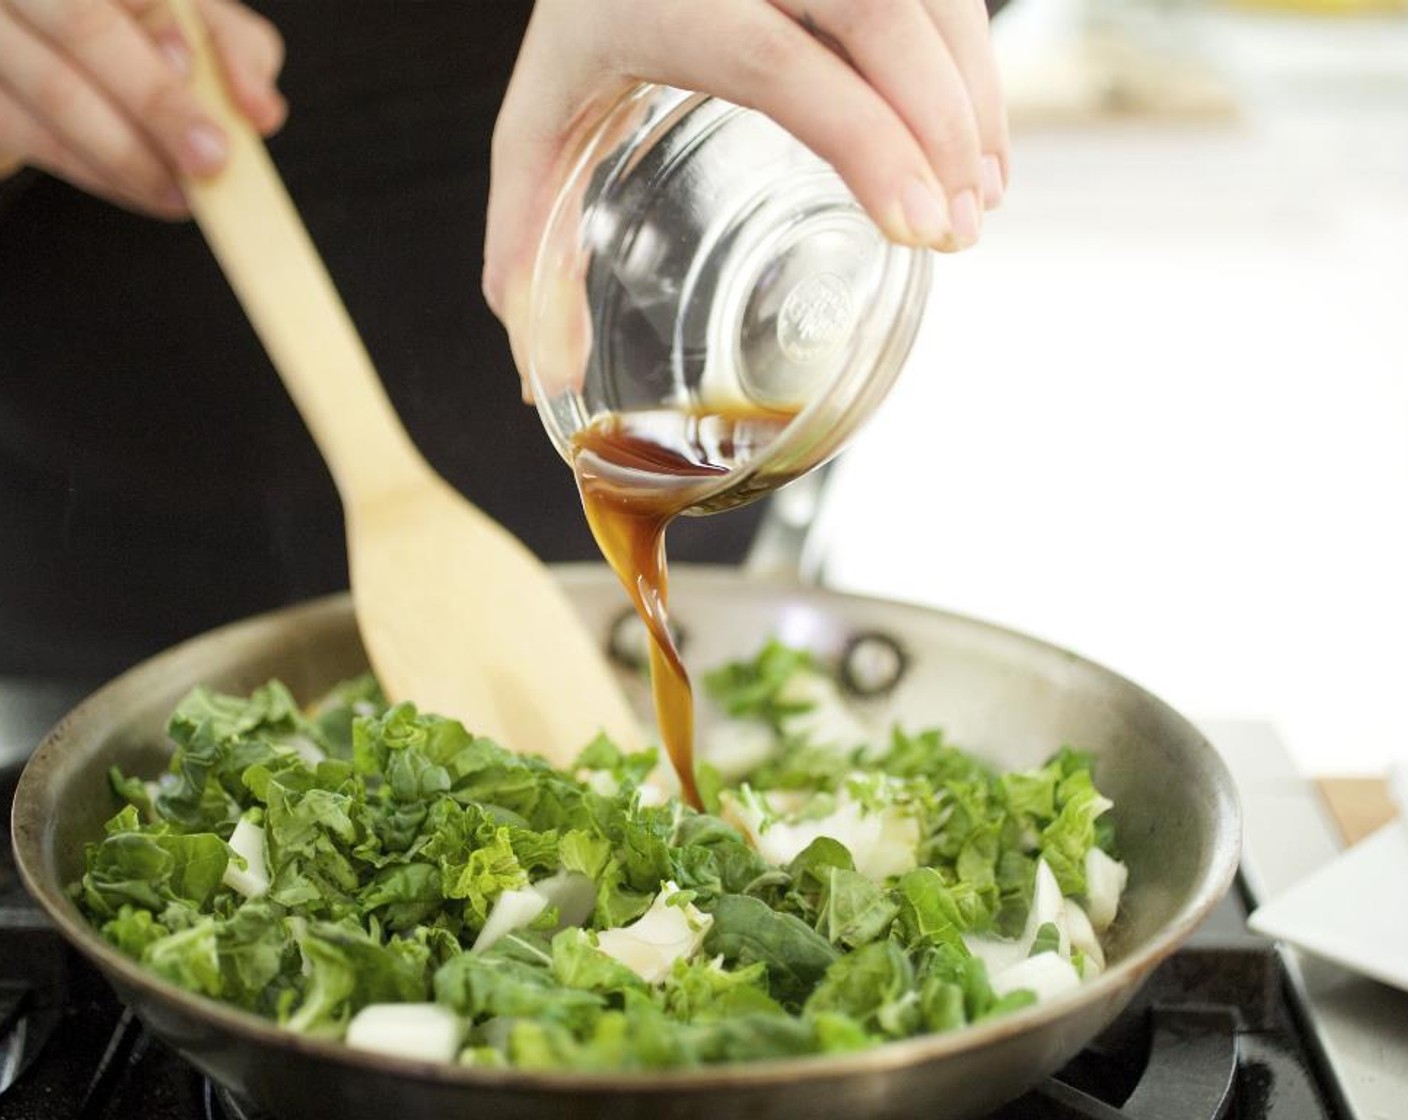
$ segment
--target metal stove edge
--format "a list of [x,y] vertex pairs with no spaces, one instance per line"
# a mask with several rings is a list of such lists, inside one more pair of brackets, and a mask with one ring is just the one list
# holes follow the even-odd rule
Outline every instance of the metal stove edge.
[[[1330,1076],[1325,1080],[1339,1097],[1335,1103],[1346,1120],[1404,1120],[1408,1115],[1408,994],[1283,945],[1278,947],[1308,1031]],[[1244,827],[1241,878],[1253,904],[1275,896],[1337,856],[1341,850],[1338,836],[1314,787],[1299,771],[1273,726],[1261,721],[1209,720],[1198,724],[1229,766],[1243,803]]]

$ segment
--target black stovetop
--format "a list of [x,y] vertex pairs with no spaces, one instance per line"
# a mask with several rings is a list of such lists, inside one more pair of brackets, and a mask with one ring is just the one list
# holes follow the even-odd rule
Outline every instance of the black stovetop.
[[[1235,889],[1193,941],[1159,968],[1128,1010],[1068,1066],[1036,1090],[992,1115],[991,1120],[1339,1120],[1298,1024],[1279,956],[1271,943],[1246,933],[1242,900]],[[266,1120],[261,1114],[227,1098],[123,1009],[99,975],[67,947],[22,889],[14,869],[7,827],[0,848],[0,1119],[17,1120]],[[0,819],[7,821],[17,770],[0,771]]]

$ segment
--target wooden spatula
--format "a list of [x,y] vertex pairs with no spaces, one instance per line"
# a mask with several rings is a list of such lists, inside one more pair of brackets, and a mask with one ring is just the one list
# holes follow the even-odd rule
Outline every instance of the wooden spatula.
[[639,746],[640,730],[603,656],[551,573],[517,539],[461,497],[428,466],[405,433],[307,232],[258,136],[231,104],[194,0],[172,0],[195,60],[193,86],[230,138],[230,163],[216,179],[184,183],[198,223],[331,469],[345,509],[353,598],[360,631],[374,669],[388,696],[463,720],[472,731],[492,736],[508,748],[565,764],[601,730],[629,750]]

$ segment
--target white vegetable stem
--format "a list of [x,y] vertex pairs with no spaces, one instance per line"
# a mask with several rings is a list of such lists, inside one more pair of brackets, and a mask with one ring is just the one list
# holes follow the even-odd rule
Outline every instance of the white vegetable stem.
[[558,929],[582,925],[595,907],[596,886],[589,877],[578,872],[562,871],[524,889],[505,890],[496,900],[484,925],[470,950],[481,953],[506,935],[529,925],[550,905],[558,908]]
[[503,891],[496,899],[485,923],[470,950],[477,953],[486,950],[503,937],[530,924],[549,904],[542,894],[529,887],[524,889],[512,889]]
[[[1068,964],[1073,953],[1077,951],[1085,955],[1083,975],[1088,978],[1103,971],[1107,961],[1091,918],[1077,900],[1063,897],[1057,880],[1045,860],[1038,860],[1032,904],[1022,936],[1011,942],[988,935],[964,935],[964,941],[971,954],[985,962],[994,991],[1001,995],[1021,987],[1032,987],[1040,999],[1047,998],[1046,991],[1064,990],[1065,972],[1050,963],[1032,965],[1033,961],[1045,956],[1053,956]],[[1112,917],[1123,883],[1124,867],[1101,852],[1109,868],[1096,859],[1097,873],[1107,875],[1096,891],[1102,906],[1109,906]],[[1052,924],[1059,934],[1056,952],[1030,956],[1041,926]],[[1035,985],[1026,983],[1029,978],[1035,978]]]
[[777,740],[771,727],[764,721],[757,719],[730,719],[720,720],[709,729],[701,744],[700,756],[717,769],[726,781],[735,782],[766,762],[777,747]]
[[246,897],[259,897],[266,893],[270,885],[265,854],[265,830],[243,817],[236,825],[228,843],[231,849],[246,862],[242,869],[234,859],[229,862],[222,877],[222,883]]
[[807,704],[805,710],[786,715],[781,722],[781,728],[787,736],[804,738],[808,743],[840,752],[871,743],[873,732],[864,725],[843,698],[835,682],[828,677],[814,672],[803,670],[793,674],[778,691],[777,700],[787,704]]
[[767,794],[754,793],[740,797],[728,796],[725,817],[744,831],[761,856],[772,863],[784,867],[820,836],[841,842],[851,854],[857,871],[878,882],[913,869],[918,865],[919,824],[913,812],[905,806],[896,804],[871,812],[843,786],[832,812],[824,816],[791,822],[767,819],[767,812],[776,806]]
[[713,922],[713,917],[698,910],[693,904],[671,905],[670,901],[680,890],[674,882],[666,882],[646,913],[628,926],[605,930],[598,934],[597,946],[602,952],[630,968],[649,983],[660,983],[665,979],[676,960],[688,960],[698,951]]
[[1065,902],[1065,926],[1069,938],[1071,949],[1085,954],[1087,967],[1082,976],[1093,976],[1104,970],[1105,960],[1103,949],[1086,911],[1074,900],[1068,898]]
[[993,992],[1000,997],[1021,989],[1031,990],[1041,1003],[1080,987],[1080,978],[1071,962],[1055,952],[1047,951],[1025,959],[992,977],[990,982]]
[[349,1022],[345,1040],[351,1047],[423,1061],[450,1062],[456,1058],[464,1032],[463,1023],[450,1009],[436,1003],[388,1003],[366,1005]]
[[1103,932],[1113,923],[1128,877],[1128,868],[1122,863],[1115,860],[1098,847],[1092,847],[1087,854],[1085,862],[1087,911],[1092,925],[1097,932]]

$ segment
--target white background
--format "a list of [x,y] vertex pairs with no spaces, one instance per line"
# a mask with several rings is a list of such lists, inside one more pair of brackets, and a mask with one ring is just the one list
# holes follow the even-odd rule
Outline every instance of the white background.
[[[1222,123],[1126,122],[1017,130],[1011,193],[975,252],[936,259],[933,297],[909,366],[891,398],[835,470],[818,531],[828,584],[948,607],[1030,631],[1109,664],[1195,717],[1253,717],[1273,721],[1306,772],[1373,773],[1408,750],[1408,19],[1334,21],[1204,13],[1171,21],[1169,41],[1196,53],[1235,93],[1239,119]],[[998,22],[998,45],[1009,71],[1030,64],[1054,34],[1050,0],[1026,0]]]

